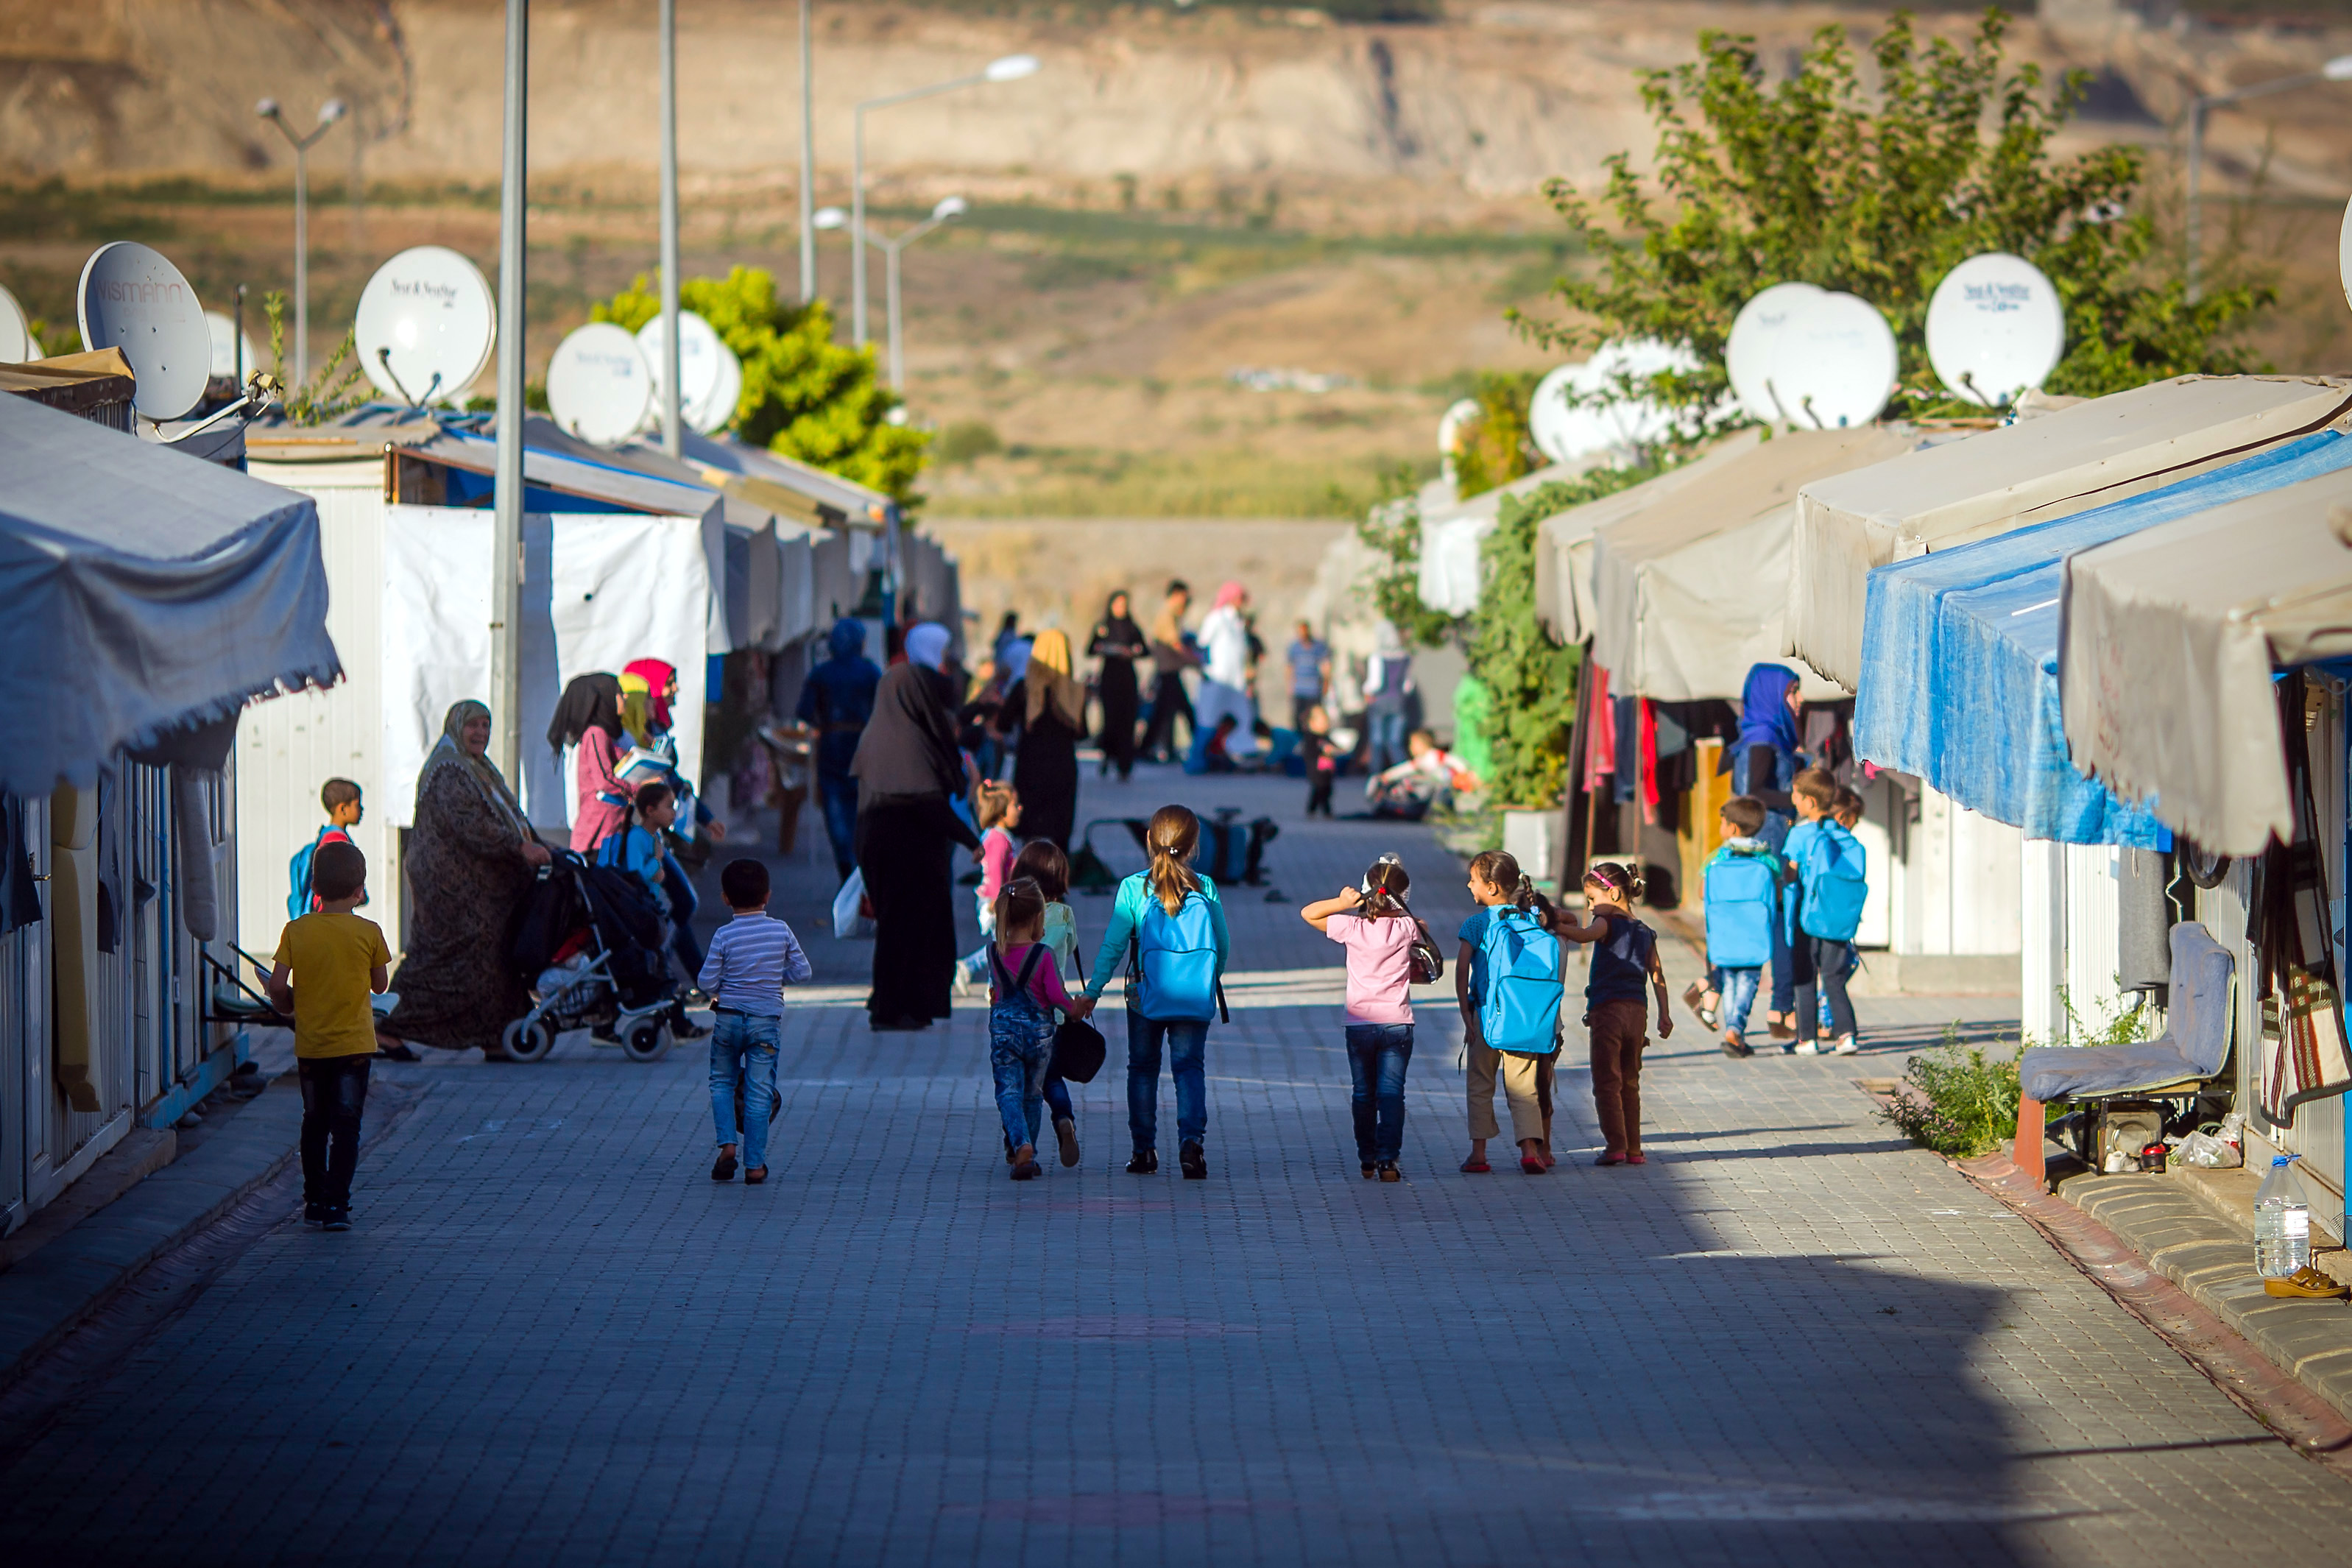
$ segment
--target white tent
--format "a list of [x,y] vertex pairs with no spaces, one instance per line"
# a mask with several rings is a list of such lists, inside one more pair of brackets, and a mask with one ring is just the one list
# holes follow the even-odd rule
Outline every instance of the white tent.
[[1595,530],[1637,514],[1758,446],[1763,432],[1751,428],[1723,438],[1698,457],[1643,483],[1556,514],[1540,525],[1535,552],[1535,593],[1537,616],[1556,641],[1568,647],[1581,644],[1592,636],[1596,616],[1590,570]]
[[[1681,485],[1659,489],[1642,510],[1594,529],[1591,537],[1593,658],[1611,673],[1612,692],[1673,701],[1738,698],[1752,665],[1781,659],[1796,495],[1803,483],[1896,457],[1916,443],[1914,435],[1881,426],[1789,433],[1726,455]],[[1839,694],[1816,678],[1806,679],[1808,700],[1825,700]]]
[[1867,574],[1874,567],[2065,516],[2167,484],[2269,444],[2316,430],[2352,412],[2352,383],[2321,378],[2185,376],[2084,403],[1807,485],[1800,495],[1786,651],[1851,691],[1860,679]]
[[2158,817],[2210,851],[2234,856],[2258,855],[2272,837],[2292,838],[2294,821],[2272,676],[2273,668],[2352,655],[2352,470],[2343,470],[2141,531],[2071,557],[2065,574],[2060,711],[2074,761],[2127,801],[2152,798]]
[[1525,497],[1546,484],[1578,479],[1606,459],[1602,452],[1567,462],[1549,466],[1468,500],[1424,510],[1421,525],[1418,594],[1423,605],[1448,615],[1462,616],[1476,610],[1481,591],[1480,565],[1483,542],[1496,528],[1504,500]]

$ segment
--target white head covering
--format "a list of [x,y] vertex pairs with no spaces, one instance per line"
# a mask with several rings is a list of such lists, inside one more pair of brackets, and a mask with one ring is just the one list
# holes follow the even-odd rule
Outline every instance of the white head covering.
[[951,640],[947,629],[936,623],[925,622],[909,628],[905,635],[902,645],[908,662],[921,668],[936,669],[940,668]]

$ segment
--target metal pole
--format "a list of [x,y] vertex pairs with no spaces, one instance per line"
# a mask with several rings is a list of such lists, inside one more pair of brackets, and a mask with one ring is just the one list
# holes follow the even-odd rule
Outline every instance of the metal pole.
[[528,0],[507,0],[506,58],[498,331],[498,401],[490,632],[491,663],[489,701],[493,716],[489,755],[508,778],[520,787],[520,732],[519,654],[524,503],[525,347]]
[[800,237],[801,301],[805,304],[813,300],[816,294],[814,184],[814,178],[811,0],[800,0],[801,153],[799,204]]
[[2200,97],[2191,101],[2189,119],[2189,142],[2186,178],[2186,209],[2185,225],[2187,254],[2185,267],[2186,293],[2189,303],[2196,303],[2200,298],[2200,191],[2203,139],[2207,100]]
[[659,0],[661,142],[660,154],[661,205],[661,316],[664,332],[662,379],[663,447],[668,457],[678,458],[681,452],[681,385],[679,329],[679,247],[676,109],[675,0]]
[[297,177],[295,220],[296,273],[295,281],[295,387],[306,386],[308,382],[307,191],[307,151],[309,138],[296,142]]
[[887,280],[887,321],[888,339],[888,374],[890,389],[895,393],[902,392],[903,381],[900,307],[900,255],[908,236],[896,242],[885,241]]
[[852,246],[853,249],[853,344],[863,347],[866,341],[866,269],[865,249],[865,201],[866,188],[863,172],[863,130],[866,104],[858,104],[854,114]]

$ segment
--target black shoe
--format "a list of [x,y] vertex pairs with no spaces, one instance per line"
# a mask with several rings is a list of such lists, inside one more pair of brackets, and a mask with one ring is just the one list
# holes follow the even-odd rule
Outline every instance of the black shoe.
[[1129,1173],[1139,1174],[1151,1174],[1157,1173],[1159,1166],[1156,1150],[1136,1151],[1124,1169]]
[[348,1232],[352,1226],[348,1207],[339,1206],[326,1209],[323,1214],[322,1224],[323,1229],[330,1232]]
[[303,1218],[306,1224],[321,1224],[326,1218],[329,1212],[327,1205],[318,1202],[305,1200]]
[[1375,1162],[1367,1160],[1360,1162],[1360,1173],[1363,1179],[1373,1179],[1377,1173],[1377,1166]]
[[1055,1119],[1053,1127],[1057,1142],[1061,1163],[1066,1168],[1075,1167],[1079,1163],[1081,1152],[1073,1119]]
[[732,1181],[738,1167],[738,1158],[731,1148],[724,1148],[717,1154],[709,1175],[713,1181],[724,1182]]
[[1202,1144],[1194,1142],[1186,1142],[1180,1148],[1180,1163],[1184,1179],[1191,1180],[1206,1179],[1208,1173]]

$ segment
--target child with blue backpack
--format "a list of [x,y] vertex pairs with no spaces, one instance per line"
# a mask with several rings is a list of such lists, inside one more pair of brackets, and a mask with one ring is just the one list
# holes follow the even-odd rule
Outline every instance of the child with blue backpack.
[[1498,1078],[1504,1086],[1524,1174],[1545,1175],[1555,1164],[1550,1152],[1551,1092],[1559,1045],[1559,1012],[1562,985],[1562,949],[1550,931],[1532,883],[1507,852],[1489,850],[1474,858],[1468,870],[1468,889],[1478,908],[1459,928],[1456,995],[1463,1016],[1471,1152],[1459,1168],[1465,1173],[1488,1173],[1486,1143],[1500,1132],[1492,1102]]
[[[1789,903],[1787,928],[1792,951],[1795,984],[1795,1018],[1801,1037],[1792,1049],[1798,1055],[1856,1053],[1856,1023],[1847,990],[1847,963],[1866,895],[1866,852],[1852,832],[1831,815],[1840,788],[1826,769],[1810,768],[1799,773],[1790,789],[1800,819],[1783,847],[1794,885]],[[1832,1025],[1818,1039],[1804,1031],[1815,1024],[1819,994],[1826,992]]]
[[1166,805],[1151,816],[1145,836],[1150,868],[1123,879],[1085,993],[1089,1002],[1099,997],[1115,973],[1128,973],[1128,1101],[1133,1155],[1125,1169],[1131,1174],[1157,1173],[1158,1090],[1163,1047],[1169,1053],[1177,1101],[1180,1162],[1186,1179],[1206,1179],[1204,1146],[1206,1121],[1204,1050],[1208,1026],[1223,1012],[1221,982],[1230,945],[1226,921],[1213,881],[1191,868],[1201,834],[1197,816],[1181,805]]
[[1769,815],[1763,804],[1752,796],[1738,795],[1727,801],[1719,812],[1726,840],[1703,870],[1706,963],[1719,975],[1721,1047],[1726,1057],[1747,1058],[1755,1054],[1745,1039],[1749,1016],[1772,958],[1774,926],[1780,917],[1781,862],[1759,836]]
[[1383,856],[1369,869],[1359,887],[1342,889],[1336,897],[1310,903],[1300,910],[1303,920],[1346,949],[1345,1041],[1351,1070],[1351,1115],[1362,1176],[1388,1183],[1399,1182],[1404,1086],[1412,1053],[1413,1021],[1410,997],[1415,944],[1423,930],[1403,901],[1411,879],[1395,856]]
[[320,804],[328,817],[326,826],[319,829],[312,842],[295,854],[289,862],[289,894],[288,903],[288,920],[297,920],[322,906],[312,887],[312,869],[317,848],[328,843],[352,844],[350,829],[359,824],[363,815],[362,793],[359,784],[343,778],[330,778],[321,788]]
[[1598,861],[1586,875],[1583,885],[1590,919],[1584,923],[1564,919],[1557,927],[1560,938],[1594,946],[1586,991],[1593,1096],[1605,1146],[1596,1165],[1646,1164],[1640,1144],[1639,1075],[1648,1021],[1644,984],[1654,990],[1660,1038],[1672,1033],[1665,977],[1658,956],[1654,931],[1633,914],[1631,905],[1644,890],[1639,870],[1628,865]]

